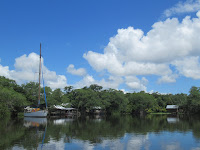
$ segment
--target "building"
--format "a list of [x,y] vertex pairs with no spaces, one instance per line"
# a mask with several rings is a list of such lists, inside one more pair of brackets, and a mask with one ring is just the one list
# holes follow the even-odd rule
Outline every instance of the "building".
[[49,111],[50,116],[71,116],[78,115],[78,113],[77,109],[73,108],[66,108],[60,105],[54,105]]
[[178,113],[178,110],[179,106],[177,105],[167,105],[166,108],[167,112],[172,113]]

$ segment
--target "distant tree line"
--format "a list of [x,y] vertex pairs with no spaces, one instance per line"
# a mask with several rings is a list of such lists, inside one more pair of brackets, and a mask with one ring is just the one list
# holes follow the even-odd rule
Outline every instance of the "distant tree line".
[[[117,113],[124,113],[137,114],[141,112],[151,113],[152,112],[166,112],[166,105],[179,105],[179,106],[183,113],[200,113],[200,87],[193,86],[190,90],[188,95],[183,93],[179,94],[161,94],[156,92],[151,94],[147,93],[143,91],[136,93],[124,93],[123,91],[112,89],[103,89],[103,87],[95,84],[88,87],[84,87],[80,89],[75,89],[71,86],[67,86],[62,90],[58,88],[58,89],[53,90],[49,87],[45,87],[45,92],[46,94],[48,107],[52,107],[54,105],[58,105],[64,103],[69,103],[71,107],[77,108],[81,112],[88,112],[92,111],[96,107],[100,107],[110,114]],[[3,117],[12,115],[16,115],[24,110],[24,106],[31,105],[37,105],[38,97],[38,90],[39,84],[34,82],[29,82],[25,84],[19,85],[13,80],[0,76],[0,117]],[[44,91],[41,87],[41,103],[45,103],[44,96]]]

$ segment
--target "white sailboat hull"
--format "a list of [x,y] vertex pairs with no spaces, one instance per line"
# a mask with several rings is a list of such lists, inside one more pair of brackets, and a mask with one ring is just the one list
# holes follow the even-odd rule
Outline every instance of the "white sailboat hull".
[[32,112],[28,112],[24,113],[24,116],[27,117],[47,117],[48,111],[46,110],[38,110],[40,111]]

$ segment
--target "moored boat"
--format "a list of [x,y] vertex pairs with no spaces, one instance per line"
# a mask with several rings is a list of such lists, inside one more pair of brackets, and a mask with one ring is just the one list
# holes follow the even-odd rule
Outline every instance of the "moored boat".
[[47,104],[45,90],[44,81],[43,83],[44,89],[44,93],[46,105],[46,107],[41,107],[40,100],[40,86],[41,70],[41,43],[40,46],[40,55],[39,70],[39,86],[38,90],[39,88],[38,95],[38,103],[37,107],[32,107],[28,106],[24,108],[24,116],[27,117],[47,117],[48,113]]

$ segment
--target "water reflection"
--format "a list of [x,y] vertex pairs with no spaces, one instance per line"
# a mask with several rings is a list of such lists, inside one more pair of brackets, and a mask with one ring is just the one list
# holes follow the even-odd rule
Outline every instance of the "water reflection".
[[39,118],[29,117],[25,117],[24,120],[24,126],[27,127],[38,127],[42,125],[45,126],[47,125],[47,118]]
[[59,125],[64,125],[68,122],[72,122],[74,120],[70,118],[60,118],[62,119],[57,119],[53,120],[53,124],[57,125],[61,124]]
[[170,123],[175,123],[179,122],[179,118],[177,117],[167,117],[167,122]]
[[0,149],[62,149],[127,149],[134,149],[138,150],[143,149],[194,149],[200,148],[200,118],[198,117],[173,116],[159,115],[149,115],[144,117],[128,116],[100,117],[102,116],[94,117],[70,118],[51,118],[47,120],[46,118],[24,118],[24,120],[13,120],[9,121],[7,120],[0,122]]
[[[35,143],[35,147],[36,149],[40,149],[42,150],[43,148],[43,146],[44,142],[47,129],[47,118],[39,118],[29,117],[25,117],[24,120],[24,126],[29,130],[27,131],[32,132],[31,136],[33,136],[30,138],[34,138]],[[21,149],[23,148],[21,147],[20,147]]]

